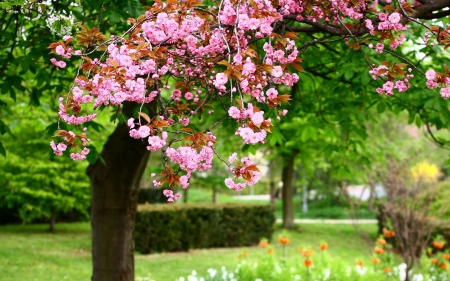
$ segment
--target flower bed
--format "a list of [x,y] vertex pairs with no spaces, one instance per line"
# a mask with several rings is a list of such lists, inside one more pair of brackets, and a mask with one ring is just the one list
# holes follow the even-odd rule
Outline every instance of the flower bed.
[[[261,249],[265,254],[254,260],[245,250],[241,253],[236,268],[229,270],[224,267],[220,269],[209,269],[205,275],[200,275],[194,270],[188,277],[179,277],[177,281],[288,281],[296,280],[321,281],[329,280],[356,281],[368,280],[372,281],[395,280],[406,280],[406,263],[398,264],[392,251],[392,247],[386,242],[385,237],[380,237],[377,241],[373,251],[373,257],[368,260],[355,260],[355,264],[347,264],[338,257],[332,257],[327,253],[328,243],[323,243],[316,247],[300,247],[296,255],[286,255],[286,248],[290,241],[285,237],[280,237],[277,245],[271,245],[265,240],[260,242]],[[409,271],[409,281],[450,281],[450,274],[448,265],[450,258],[450,253],[441,251],[443,247],[443,241],[435,241],[433,245],[434,249],[429,249],[427,256],[422,259],[421,267]],[[388,235],[396,235],[392,230]]]

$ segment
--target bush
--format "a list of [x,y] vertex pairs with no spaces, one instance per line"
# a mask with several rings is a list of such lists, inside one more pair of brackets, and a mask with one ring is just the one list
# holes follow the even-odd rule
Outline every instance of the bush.
[[201,204],[195,205],[177,204],[139,205],[136,218],[135,233],[135,241],[136,249],[142,253],[184,251],[196,248],[227,247],[249,246],[257,244],[264,237],[270,239],[274,231],[273,226],[275,219],[272,208],[267,205],[231,204]]
[[147,203],[151,204],[160,203],[167,203],[167,199],[168,198],[163,195],[163,190],[166,188],[141,188],[139,189],[138,198],[138,204],[143,204]]

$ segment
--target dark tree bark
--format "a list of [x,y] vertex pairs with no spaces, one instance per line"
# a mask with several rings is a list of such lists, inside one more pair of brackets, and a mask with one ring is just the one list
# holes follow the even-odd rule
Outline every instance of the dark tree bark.
[[296,153],[292,153],[291,155],[285,157],[285,164],[282,171],[282,178],[283,186],[282,190],[283,212],[283,228],[291,228],[295,227],[294,220],[293,187],[294,167],[295,157]]
[[[137,205],[137,197],[139,189],[139,183],[148,161],[149,153],[143,140],[134,140],[129,135],[129,129],[125,123],[120,123],[109,137],[101,154],[106,164],[98,160],[95,164],[89,166],[87,171],[91,184],[91,219],[92,233],[93,281],[134,281],[134,244],[133,240],[134,224]],[[131,113],[131,108],[127,108],[127,113]]]

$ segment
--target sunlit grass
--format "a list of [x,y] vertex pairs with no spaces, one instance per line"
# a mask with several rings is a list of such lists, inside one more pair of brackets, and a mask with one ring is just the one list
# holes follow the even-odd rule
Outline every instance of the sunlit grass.
[[[0,226],[0,280],[7,281],[28,280],[32,281],[57,280],[89,280],[91,276],[91,254],[90,227],[89,223],[73,223],[71,224],[57,224],[57,233],[47,233],[48,225],[28,225]],[[200,272],[205,272],[209,267],[218,268],[225,266],[230,269],[235,267],[239,256],[244,250],[248,252],[250,261],[262,255],[266,255],[266,250],[258,247],[239,248],[205,249],[195,250],[185,253],[171,253],[147,255],[136,254],[136,276],[148,276],[157,281],[175,280],[178,276],[186,276],[194,269]],[[291,240],[286,252],[291,255],[298,255],[297,251],[299,247],[310,246],[316,249],[320,243],[326,241],[329,245],[328,253],[352,264],[356,258],[369,260],[373,246],[372,242],[376,235],[376,225],[358,225],[361,234],[351,225],[321,225],[309,224],[300,226],[295,230],[288,231],[280,230],[278,226],[274,236],[275,242],[282,233]],[[275,254],[281,253],[278,244],[274,242]],[[369,238],[364,240],[363,235]]]

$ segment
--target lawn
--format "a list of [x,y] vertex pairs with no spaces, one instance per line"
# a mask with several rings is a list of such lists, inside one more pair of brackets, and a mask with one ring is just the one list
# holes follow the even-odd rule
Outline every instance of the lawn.
[[[339,205],[335,205],[329,200],[317,200],[308,202],[309,211],[305,213],[302,212],[302,198],[298,196],[293,198],[294,206],[295,218],[300,219],[349,219],[353,218],[366,219],[372,219],[376,218],[376,214],[369,211],[366,205],[362,204],[360,208],[351,209],[347,201],[342,200]],[[198,203],[211,202],[212,194],[211,190],[199,189],[189,189],[188,202],[191,203]],[[218,192],[217,198],[219,203],[246,203],[269,204],[268,200],[263,201],[261,200],[244,200],[238,199],[233,196],[223,192]],[[282,200],[277,198],[275,208],[275,214],[277,218],[282,218]]]
[[[16,225],[0,226],[0,280],[5,281],[28,280],[32,281],[57,280],[89,280],[91,275],[91,260],[90,227],[89,223],[74,223],[70,224],[57,224],[57,233],[50,233],[46,232],[48,225]],[[230,248],[203,250],[195,250],[185,253],[169,253],[146,255],[136,254],[136,276],[148,276],[157,281],[175,280],[178,276],[186,276],[194,269],[204,274],[209,267],[218,268],[225,266],[233,269],[238,261],[238,257],[244,250],[248,252],[250,260],[258,256],[267,254],[264,249],[256,247],[248,248]],[[283,234],[290,238],[291,242],[287,250],[288,254],[298,255],[297,251],[299,247],[310,246],[316,248],[321,242],[328,241],[330,254],[351,263],[357,258],[368,260],[373,246],[372,242],[376,236],[377,225],[358,225],[358,232],[353,225],[321,225],[310,224],[299,226],[297,230],[284,231],[277,228],[274,236],[275,240]],[[275,254],[280,253],[278,245],[275,245]]]

